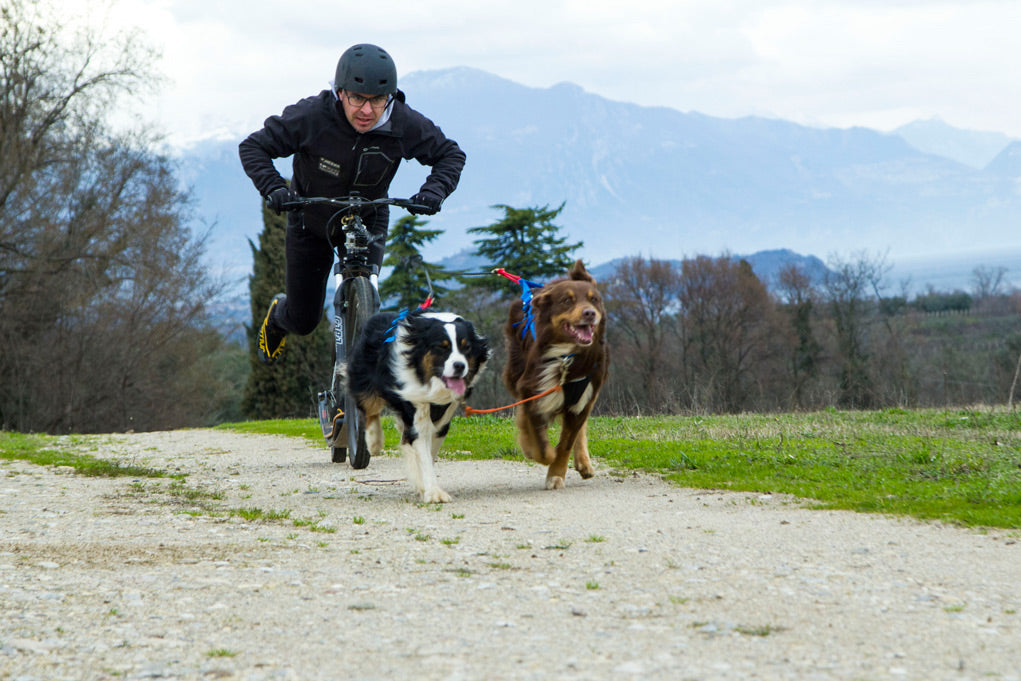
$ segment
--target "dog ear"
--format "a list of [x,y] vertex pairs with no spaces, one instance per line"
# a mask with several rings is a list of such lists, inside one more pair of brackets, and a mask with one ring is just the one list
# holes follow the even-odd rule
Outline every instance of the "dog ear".
[[549,287],[544,287],[533,294],[531,301],[531,306],[537,315],[546,312],[550,307],[552,303],[552,296],[549,291]]
[[488,353],[488,338],[484,335],[470,322],[468,322],[468,328],[469,332],[468,334],[469,342],[477,348],[483,350]]
[[489,345],[487,337],[480,335],[476,335],[474,344],[473,345],[475,354],[482,363],[487,362],[492,357],[492,351]]
[[568,275],[571,280],[586,281],[595,283],[594,279],[587,271],[581,259],[578,259],[569,270]]

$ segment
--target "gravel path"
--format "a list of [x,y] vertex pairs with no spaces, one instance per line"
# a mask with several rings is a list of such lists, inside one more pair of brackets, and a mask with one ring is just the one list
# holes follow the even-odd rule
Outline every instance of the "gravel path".
[[[0,462],[0,680],[180,679],[310,680],[325,679],[612,679],[616,680],[757,679],[1021,679],[1021,548],[1017,532],[983,532],[876,516],[810,510],[791,498],[675,488],[652,476],[615,473],[596,461],[597,477],[584,482],[572,471],[564,491],[543,490],[544,469],[523,461],[438,462],[439,477],[454,502],[442,506],[417,504],[396,456],[376,457],[364,472],[328,462],[328,451],[288,438],[193,430],[101,437],[86,450],[96,456],[188,473],[182,488],[163,479],[96,479],[20,462]],[[246,519],[239,508],[287,518]]]

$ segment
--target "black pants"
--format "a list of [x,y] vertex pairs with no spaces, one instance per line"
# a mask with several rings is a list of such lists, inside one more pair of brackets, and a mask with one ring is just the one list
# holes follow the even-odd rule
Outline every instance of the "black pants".
[[334,252],[329,242],[298,223],[288,221],[285,240],[286,274],[286,299],[275,307],[272,322],[290,334],[307,335],[313,332],[323,316],[326,289],[334,259]]

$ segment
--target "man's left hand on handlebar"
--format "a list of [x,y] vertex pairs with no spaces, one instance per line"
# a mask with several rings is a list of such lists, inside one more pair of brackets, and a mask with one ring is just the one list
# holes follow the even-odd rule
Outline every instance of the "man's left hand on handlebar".
[[442,199],[432,194],[424,192],[420,192],[408,199],[415,205],[407,207],[408,212],[414,215],[433,215],[439,212],[441,207]]
[[266,205],[278,215],[283,211],[288,210],[293,210],[294,206],[285,206],[284,204],[300,201],[301,197],[294,190],[289,187],[280,187],[270,192],[266,197]]

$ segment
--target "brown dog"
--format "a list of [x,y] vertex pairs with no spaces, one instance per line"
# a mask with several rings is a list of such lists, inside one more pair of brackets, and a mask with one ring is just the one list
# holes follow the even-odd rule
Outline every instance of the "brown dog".
[[[608,372],[609,357],[605,341],[606,314],[595,281],[579,259],[571,268],[566,279],[555,280],[535,290],[527,315],[522,303],[517,301],[511,305],[505,330],[508,358],[503,377],[508,390],[519,400],[531,398],[553,388],[558,388],[546,396],[518,405],[516,413],[519,445],[527,458],[548,466],[546,481],[546,489],[563,489],[570,456],[573,450],[575,467],[583,478],[591,478],[594,473],[587,448],[587,420]],[[555,448],[550,444],[547,433],[549,423],[555,417],[561,417],[562,425],[560,440]]]

